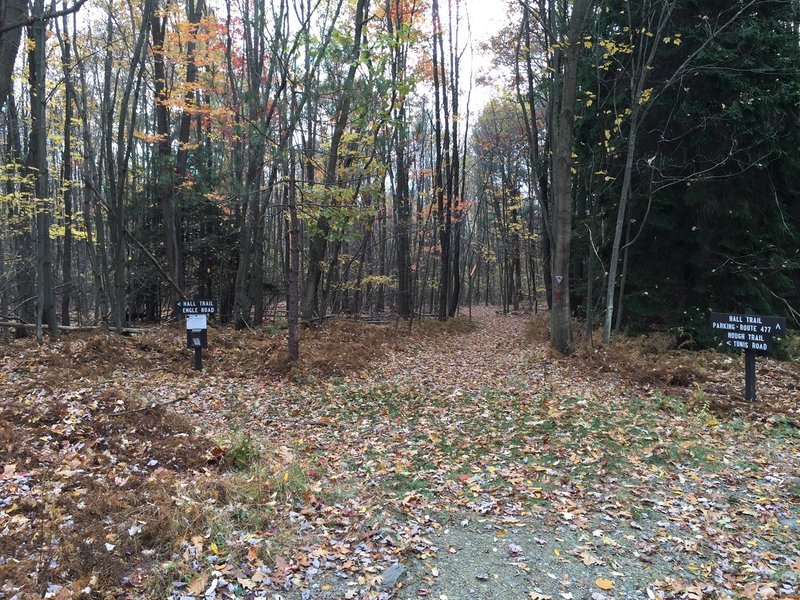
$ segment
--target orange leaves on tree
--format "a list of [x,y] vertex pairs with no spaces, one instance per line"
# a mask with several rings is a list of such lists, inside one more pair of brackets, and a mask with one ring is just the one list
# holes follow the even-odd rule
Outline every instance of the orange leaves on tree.
[[453,221],[457,223],[461,220],[474,204],[474,202],[465,200],[459,197],[455,197],[452,205]]
[[150,144],[154,144],[159,143],[165,139],[165,136],[160,135],[156,134],[150,134],[142,131],[134,131],[133,135],[135,138]]
[[423,15],[425,11],[429,9],[429,3],[418,0],[391,0],[388,4],[388,11],[385,6],[380,6],[376,11],[376,17],[390,19],[394,23],[401,23],[407,26]]

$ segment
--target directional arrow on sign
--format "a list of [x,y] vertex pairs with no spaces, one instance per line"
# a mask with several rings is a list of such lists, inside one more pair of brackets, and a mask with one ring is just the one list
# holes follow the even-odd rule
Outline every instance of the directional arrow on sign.
[[729,347],[745,351],[745,398],[750,401],[756,401],[756,351],[767,352],[772,350],[773,335],[780,337],[786,328],[786,321],[784,317],[756,315],[749,309],[747,314],[711,313],[711,328],[726,338],[724,342]]
[[786,328],[786,321],[785,317],[734,314],[724,313],[711,313],[711,325],[712,329],[727,331],[758,333],[774,335],[782,335]]
[[747,339],[743,340],[739,339],[728,339],[723,343],[731,348],[743,350],[754,350],[762,352],[771,352],[773,347],[772,344],[772,339],[769,335],[760,340],[755,340]]

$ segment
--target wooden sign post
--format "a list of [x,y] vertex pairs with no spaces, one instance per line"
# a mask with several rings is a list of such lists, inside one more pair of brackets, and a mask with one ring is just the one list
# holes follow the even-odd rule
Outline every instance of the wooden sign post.
[[207,334],[207,322],[208,314],[212,314],[216,312],[216,308],[212,300],[186,300],[176,302],[176,312],[186,315],[187,347],[195,350],[194,370],[202,370],[202,350],[208,347]]
[[724,336],[724,342],[728,347],[745,350],[745,398],[749,401],[756,401],[756,371],[755,364],[756,352],[771,352],[773,336],[780,338],[786,333],[786,319],[782,317],[754,315],[749,310],[747,314],[711,313],[711,327],[716,331],[720,331]]

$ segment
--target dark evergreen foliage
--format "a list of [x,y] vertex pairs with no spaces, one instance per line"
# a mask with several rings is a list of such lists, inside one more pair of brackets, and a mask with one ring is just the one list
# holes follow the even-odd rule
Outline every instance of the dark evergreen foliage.
[[[676,7],[644,88],[652,88],[652,100],[640,127],[635,156],[629,222],[630,255],[623,310],[627,325],[686,326],[692,315],[706,315],[709,309],[784,314],[800,300],[800,225],[798,204],[797,151],[800,140],[797,105],[800,100],[800,54],[790,2],[759,2],[706,44],[712,31],[731,17],[738,3],[685,1]],[[598,95],[597,101],[585,108],[577,130],[577,147],[586,172],[581,173],[578,197],[595,198],[601,219],[610,223],[615,215],[625,158],[626,120],[610,139],[616,150],[605,153],[596,144],[614,124],[615,116],[629,106],[630,67],[633,53],[621,56],[619,68],[597,69],[603,49],[583,65],[582,86]],[[625,10],[600,11],[594,36],[616,39],[626,26],[644,27],[635,14],[629,24]],[[579,243],[573,258],[578,269],[586,259],[590,215],[581,210],[575,232]],[[612,235],[597,227],[595,242],[607,266]],[[664,88],[664,83],[700,48],[674,85]]]

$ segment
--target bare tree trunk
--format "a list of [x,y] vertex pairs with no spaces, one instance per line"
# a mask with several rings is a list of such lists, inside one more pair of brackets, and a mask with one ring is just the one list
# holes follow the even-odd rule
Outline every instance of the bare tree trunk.
[[623,260],[620,284],[617,305],[617,312],[615,326],[615,332],[618,333],[621,331],[623,315],[623,302],[625,291],[628,269],[628,263],[630,247],[631,223],[630,219],[628,219],[626,225],[625,244],[623,252]]
[[[405,95],[400,95],[395,88],[392,105],[397,107],[394,114],[397,124],[395,135],[395,160],[396,167],[394,179],[395,184],[393,205],[395,213],[396,256],[398,280],[396,307],[397,313],[403,318],[410,318],[413,308],[410,235],[411,209],[409,194],[409,179],[407,161],[408,129]],[[387,15],[394,15],[387,18],[387,24],[395,44],[391,66],[392,80],[396,86],[406,81],[406,72],[408,48],[407,43],[402,43],[404,22],[400,7],[400,0],[387,0],[386,11]],[[394,11],[392,11],[390,2],[394,2]]]
[[462,195],[460,191],[460,163],[458,125],[460,121],[459,114],[459,87],[460,61],[458,51],[458,28],[460,3],[455,2],[456,15],[452,13],[453,4],[449,2],[449,49],[451,77],[450,84],[452,139],[448,174],[449,216],[451,220],[449,268],[451,280],[448,284],[448,317],[453,318],[456,314],[460,302],[461,280],[460,263],[461,226],[464,215],[461,209]]
[[[98,189],[100,185],[98,173],[97,153],[91,137],[90,124],[86,109],[88,93],[85,62],[76,55],[76,62],[80,87],[80,95],[74,87],[72,98],[81,120],[81,137],[83,145],[84,158],[81,176],[84,181],[82,192],[82,213],[87,235],[85,250],[93,276],[94,286],[94,324],[98,324],[101,314],[106,315],[108,308],[107,303],[108,273],[106,257],[105,230],[102,219],[102,210],[92,192],[92,188]],[[106,111],[102,111],[100,119],[100,131],[107,131],[106,121],[110,116]],[[93,222],[90,207],[95,206],[94,214],[97,225],[96,229],[97,233],[96,244],[93,233]],[[76,49],[77,27],[72,28],[72,48]]]
[[395,178],[396,182],[394,204],[396,212],[395,216],[398,282],[397,313],[404,318],[410,318],[413,308],[410,236],[411,210],[409,194],[409,183],[408,170],[406,164],[406,140],[407,132],[405,124],[405,108],[403,105],[399,112],[400,125],[397,133],[398,139],[395,152],[397,169]]
[[438,0],[433,0],[432,7],[433,45],[434,105],[435,121],[434,128],[436,157],[434,169],[434,195],[437,207],[437,227],[440,249],[440,273],[438,291],[438,319],[442,321],[447,320],[448,308],[448,290],[450,283],[450,208],[452,204],[452,186],[445,190],[445,186],[451,184],[449,159],[450,149],[449,137],[450,127],[448,114],[446,71],[444,65],[442,30]]
[[291,360],[295,361],[299,360],[299,341],[298,337],[299,321],[299,277],[300,243],[299,239],[300,231],[296,200],[295,164],[293,160],[289,167],[290,177],[288,192],[286,198],[289,214],[289,226],[287,230],[289,262],[288,260],[287,311],[288,333],[288,349]]
[[[35,182],[36,227],[37,231],[37,288],[38,304],[37,325],[46,323],[51,337],[58,338],[59,328],[55,307],[50,236],[51,204],[48,198],[49,194],[46,137],[46,90],[45,86],[46,72],[45,43],[46,23],[42,20],[38,20],[28,27],[29,50],[28,54],[31,113],[31,122],[28,165]],[[40,16],[44,14],[44,0],[35,0],[33,6],[33,16]],[[42,339],[41,330],[37,327],[37,338]]]
[[552,259],[552,253],[553,241],[549,226],[547,223],[550,212],[548,177],[545,175],[540,178],[540,187],[544,188],[541,197],[541,205],[542,209],[539,214],[540,220],[541,239],[540,244],[540,257],[542,268],[542,273],[545,290],[546,302],[549,309],[552,309],[553,296]]
[[[539,205],[540,253],[547,306],[552,309],[552,233],[550,227],[550,187],[548,167],[549,161],[541,159],[539,148],[540,128],[538,122],[537,99],[535,91],[535,81],[532,52],[534,49],[531,22],[534,17],[530,6],[525,5],[521,27],[520,35],[517,41],[517,68],[516,75],[518,100],[523,108],[522,113],[528,141],[528,158],[532,174],[530,188],[534,193]],[[552,87],[546,118],[552,124],[555,104],[555,86]],[[552,128],[547,126],[543,152],[545,157],[549,157],[551,146]],[[552,43],[549,32],[553,30],[551,18],[544,32],[544,46],[549,47]],[[522,88],[522,76],[518,68],[524,58],[526,85],[525,91]],[[549,57],[548,66],[556,73],[556,61]],[[549,15],[553,13],[540,6],[540,13]],[[529,228],[533,234],[533,217]]]
[[551,342],[554,348],[565,355],[573,351],[570,297],[570,275],[569,270],[572,230],[572,146],[579,52],[581,45],[579,38],[593,0],[575,0],[569,26],[568,39],[563,43],[568,44],[564,53],[564,70],[561,91],[561,103],[554,148],[553,180],[554,188],[554,218],[552,230],[554,241],[553,270],[553,284],[554,295],[551,313]]
[[609,268],[608,283],[606,297],[606,310],[603,334],[603,344],[609,344],[611,337],[614,303],[614,299],[621,241],[624,225],[624,220],[630,193],[632,170],[638,127],[638,103],[634,103],[626,152],[626,159],[621,194],[617,214],[614,239],[612,245],[612,253]]
[[272,196],[273,189],[271,186],[264,199],[260,204],[258,211],[254,234],[254,242],[251,281],[251,295],[253,306],[253,325],[262,325],[264,316],[264,291],[265,277],[264,262],[265,258],[264,254],[265,234],[265,217],[263,206],[267,204]]
[[586,324],[586,334],[588,339],[592,341],[593,323],[593,306],[594,284],[594,243],[593,239],[596,221],[596,202],[592,201],[591,216],[591,221],[587,233],[589,240],[587,262],[587,283],[586,306],[585,316]]
[[[25,323],[33,323],[36,318],[35,304],[36,294],[36,272],[31,260],[34,254],[32,231],[30,224],[23,225],[26,221],[22,218],[19,209],[13,205],[8,208],[11,221],[16,221],[17,225],[11,228],[10,248],[13,254],[21,258],[14,271],[14,285],[16,292],[17,304],[12,312]],[[12,94],[6,97],[8,124],[8,152],[5,160],[8,167],[14,166],[14,172],[21,175],[25,168],[22,164],[22,146],[17,108]],[[23,196],[34,193],[31,187],[23,177],[20,187]],[[6,192],[10,195],[15,193],[13,178],[9,177],[6,181]],[[14,334],[19,337],[27,336],[27,331],[21,327]]]
[[[515,233],[513,237],[513,245],[512,256],[513,272],[512,279],[515,281],[514,286],[513,305],[515,310],[519,310],[522,299],[522,281],[521,258],[521,243],[519,234]],[[516,222],[516,216],[513,221]]]
[[[551,242],[548,219],[548,191],[547,186],[548,176],[546,164],[540,167],[539,138],[539,130],[533,66],[531,24],[532,14],[529,6],[525,5],[520,30],[516,46],[516,82],[517,98],[521,107],[528,145],[529,180],[528,189],[537,200],[539,207],[538,213],[540,220],[541,258],[544,275],[548,307],[551,306],[550,246]],[[532,240],[528,252],[528,269],[532,292],[531,305],[535,312],[538,310],[538,292],[536,286],[536,267],[535,262],[536,246],[535,235],[536,231],[535,220],[536,212],[531,197],[531,204],[528,230]],[[521,62],[525,65],[526,88],[523,92],[522,83],[523,79],[520,69]]]
[[[172,162],[172,149],[170,130],[170,119],[168,103],[167,76],[164,45],[166,32],[167,16],[156,11],[151,20],[150,30],[152,41],[152,46],[154,77],[153,79],[156,122],[156,132],[159,137],[158,143],[156,184],[157,194],[161,208],[164,232],[164,247],[168,272],[176,282],[179,269],[179,243],[177,207],[174,196],[174,166]],[[175,301],[179,297],[171,291],[170,300]]]
[[[379,203],[380,209],[380,218],[378,232],[379,240],[379,275],[383,277],[387,274],[387,218],[388,220],[386,199],[385,180],[381,185],[381,193]],[[383,313],[385,309],[385,291],[386,287],[382,282],[378,288],[376,305],[376,312]],[[366,254],[369,255],[370,244],[366,250]],[[365,256],[364,262],[368,261]]]
[[[0,34],[0,108],[4,105],[7,98],[12,89],[12,76],[21,40],[22,27],[17,27]],[[6,25],[24,21],[28,15],[28,0],[0,0],[0,29]]]
[[63,284],[61,308],[61,325],[70,326],[70,301],[73,289],[72,274],[73,183],[72,160],[72,129],[74,89],[71,76],[71,43],[68,30],[68,18],[65,14],[62,21],[63,35],[58,31],[62,52],[62,67],[66,91],[65,99],[64,139],[62,162],[62,188],[64,208],[64,226],[65,230],[63,246],[63,258],[62,262]]
[[[241,329],[248,325],[251,319],[252,301],[252,265],[257,233],[257,226],[260,209],[264,176],[265,144],[263,131],[267,122],[265,118],[266,111],[261,111],[260,101],[268,96],[269,90],[265,90],[262,80],[266,50],[264,31],[266,25],[265,4],[262,0],[257,0],[252,6],[250,18],[244,32],[245,50],[245,61],[248,66],[247,73],[246,99],[248,131],[247,158],[244,173],[243,190],[246,197],[244,204],[244,213],[239,240],[239,260],[236,277],[234,309],[235,315],[235,328]],[[266,78],[270,82],[275,70],[272,64]],[[277,48],[280,37],[276,31],[273,48]]]

